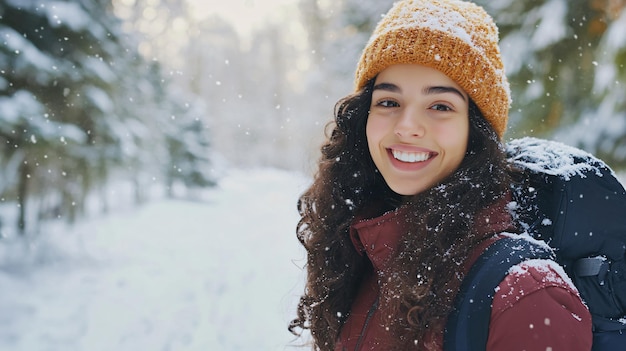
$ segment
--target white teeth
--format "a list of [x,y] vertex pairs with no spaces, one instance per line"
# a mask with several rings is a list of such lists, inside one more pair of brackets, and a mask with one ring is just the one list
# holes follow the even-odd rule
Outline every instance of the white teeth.
[[422,162],[428,160],[430,156],[430,153],[423,152],[419,153],[411,152],[405,152],[396,150],[392,150],[393,156],[397,159],[403,162]]

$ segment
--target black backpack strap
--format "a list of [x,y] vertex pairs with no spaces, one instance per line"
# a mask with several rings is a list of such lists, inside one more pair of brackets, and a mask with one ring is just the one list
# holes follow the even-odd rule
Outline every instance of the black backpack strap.
[[473,265],[463,281],[459,292],[455,300],[455,306],[448,318],[444,338],[444,351],[472,351],[485,350],[488,337],[491,308],[495,289],[506,276],[510,268],[528,259],[554,259],[552,250],[544,245],[539,244],[523,238],[513,237],[505,237],[496,241],[485,250]]

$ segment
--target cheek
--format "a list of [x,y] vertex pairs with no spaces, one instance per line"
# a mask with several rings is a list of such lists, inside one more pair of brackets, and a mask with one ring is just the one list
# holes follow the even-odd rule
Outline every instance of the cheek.
[[464,123],[443,126],[437,130],[438,140],[441,147],[448,151],[449,156],[453,156],[454,159],[462,160],[464,158],[466,151],[468,142],[469,130],[469,124]]

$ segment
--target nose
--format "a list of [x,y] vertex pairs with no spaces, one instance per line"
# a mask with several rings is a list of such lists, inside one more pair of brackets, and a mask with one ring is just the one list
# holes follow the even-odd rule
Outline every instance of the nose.
[[395,134],[399,137],[404,138],[424,137],[426,129],[423,116],[421,116],[415,111],[407,109],[399,116],[396,122],[394,130]]

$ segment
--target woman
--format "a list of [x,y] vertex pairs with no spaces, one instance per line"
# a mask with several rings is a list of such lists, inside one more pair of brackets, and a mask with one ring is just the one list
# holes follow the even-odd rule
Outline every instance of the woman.
[[[334,126],[325,145],[314,182],[300,198],[298,236],[308,253],[306,289],[298,307],[298,317],[290,324],[290,330],[310,329],[315,350],[443,350],[443,334],[446,321],[463,278],[479,254],[504,233],[518,232],[508,210],[514,172],[507,163],[500,140],[506,128],[510,95],[499,52],[496,25],[481,7],[462,1],[407,1],[398,1],[377,26],[360,59],[356,74],[356,93],[340,101],[336,106]],[[487,350],[589,350],[591,346],[591,319],[576,290],[554,265],[541,268],[523,263],[500,283],[493,303]]]

